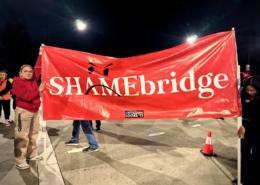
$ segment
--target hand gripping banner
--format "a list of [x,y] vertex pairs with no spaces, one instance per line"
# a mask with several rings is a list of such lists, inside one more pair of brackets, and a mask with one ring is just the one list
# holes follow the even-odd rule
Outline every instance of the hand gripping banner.
[[151,119],[176,118],[202,118],[225,117],[235,117],[241,115],[241,108],[237,86],[237,64],[236,47],[234,31],[228,31],[214,34],[201,38],[197,39],[193,45],[187,43],[168,49],[143,55],[126,58],[117,58],[104,56],[83,52],[47,46],[42,47],[42,54],[38,59],[38,66],[41,62],[42,81],[47,82],[47,87],[42,96],[43,104],[43,116],[45,120],[72,120],[76,119],[97,120]]

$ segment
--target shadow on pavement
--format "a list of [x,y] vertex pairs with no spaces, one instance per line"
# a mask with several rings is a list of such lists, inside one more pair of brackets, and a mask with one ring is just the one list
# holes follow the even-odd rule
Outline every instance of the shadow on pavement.
[[14,166],[14,158],[12,157],[13,155],[13,147],[14,129],[14,124],[12,124],[8,127],[4,126],[4,124],[2,123],[0,123],[0,128],[1,142],[0,146],[1,150],[1,155],[5,155],[1,158],[0,163],[0,173],[1,173],[0,177],[0,181],[11,171]]
[[58,132],[61,131],[59,129],[51,127],[47,127],[49,137],[50,136],[59,136]]
[[102,133],[104,135],[115,138],[119,141],[129,144],[136,145],[145,145],[162,146],[169,146],[170,148],[170,145],[168,145],[161,143],[149,140],[144,139],[137,137],[130,136],[118,134],[106,131],[103,130]]
[[[122,127],[123,129],[124,125],[123,122],[125,121],[123,120],[115,120],[111,121],[107,121],[108,123],[112,123],[116,125],[118,127]],[[102,120],[101,122],[101,128],[102,126]]]
[[188,185],[188,184],[176,178],[163,174],[163,170],[162,173],[157,172],[142,168],[131,164],[127,164],[114,160],[107,155],[107,154],[102,152],[98,152],[98,153],[89,154],[96,158],[106,163],[111,167],[116,170],[116,171],[129,178],[133,181],[138,185],[145,184],[154,184],[173,185],[171,184],[178,185]]
[[[14,140],[14,124],[12,124],[8,127],[4,126],[4,124],[0,122],[0,134],[3,138],[0,140],[2,141],[0,146],[2,151],[3,155],[5,155],[3,161],[1,159],[0,166],[0,184],[2,183],[10,185],[15,184],[13,185],[20,184],[23,182],[27,185],[34,185],[38,184],[38,175],[36,161],[30,161],[30,164],[31,168],[29,169],[23,170],[19,170],[15,168],[14,149],[13,138]],[[7,183],[4,182],[7,181]]]
[[13,122],[10,126],[7,127],[3,124],[5,123],[0,123],[0,134],[4,135],[3,136],[3,138],[10,139],[14,139],[14,126]]
[[[234,173],[230,174],[234,177],[238,176],[237,175],[237,158],[233,158],[227,157],[225,156],[236,156],[237,152],[237,150],[236,148],[228,147],[224,145],[223,146],[220,142],[216,141],[215,143],[217,150],[214,150],[215,153],[216,151],[217,156],[214,158],[217,163],[214,162],[214,159],[213,161],[218,168],[221,169],[221,168],[218,164],[218,163],[224,166],[227,171],[232,172]],[[224,172],[223,172],[227,177],[228,179],[228,175]],[[230,179],[231,181],[235,179]]]
[[[72,183],[65,179],[64,180],[65,185],[74,185]],[[87,183],[86,182],[86,184],[87,184]]]
[[34,185],[38,184],[38,173],[36,161],[30,161],[29,166],[30,164],[31,168],[26,170],[18,170],[19,172],[20,177],[21,177],[26,185]]
[[187,118],[180,118],[178,119],[182,121],[182,125],[184,126],[188,126],[190,122],[191,123],[195,122],[199,119],[195,118],[189,118],[191,119]]

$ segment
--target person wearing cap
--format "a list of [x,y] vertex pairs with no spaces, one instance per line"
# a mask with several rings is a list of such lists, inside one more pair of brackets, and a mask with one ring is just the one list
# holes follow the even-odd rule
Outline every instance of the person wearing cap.
[[7,70],[3,69],[4,70],[0,70],[0,116],[1,118],[1,113],[3,108],[5,119],[5,126],[10,126],[10,120],[9,122],[10,112],[10,104],[11,96],[10,91],[12,87],[12,85],[8,79],[7,77],[8,75]]

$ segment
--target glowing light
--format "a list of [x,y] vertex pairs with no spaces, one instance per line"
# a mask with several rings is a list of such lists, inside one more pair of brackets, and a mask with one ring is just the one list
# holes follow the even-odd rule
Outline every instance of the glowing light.
[[76,25],[79,31],[80,30],[81,31],[85,29],[87,25],[82,21],[78,19],[76,21]]
[[242,73],[244,79],[246,79],[251,75],[249,73]]
[[193,44],[196,40],[198,38],[197,35],[192,35],[194,36],[191,36],[187,38],[187,42],[190,44]]

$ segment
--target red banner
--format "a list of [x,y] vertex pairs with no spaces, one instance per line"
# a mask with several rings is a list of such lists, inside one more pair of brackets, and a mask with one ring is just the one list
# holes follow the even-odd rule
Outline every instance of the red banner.
[[186,43],[179,46],[161,51],[134,57],[124,58],[116,58],[59,48],[44,46],[42,50],[42,79],[47,82],[47,88],[43,94],[43,116],[45,120],[59,120],[63,119],[70,120],[78,119],[97,120],[149,119],[178,118],[202,118],[225,117],[233,117],[241,115],[241,108],[237,86],[237,62],[235,36],[233,31],[228,31],[215,34],[200,38],[193,44]]

